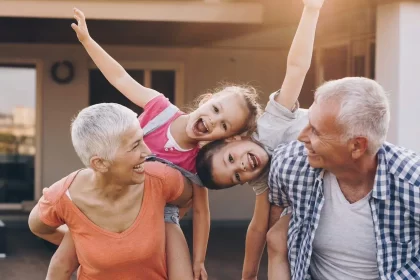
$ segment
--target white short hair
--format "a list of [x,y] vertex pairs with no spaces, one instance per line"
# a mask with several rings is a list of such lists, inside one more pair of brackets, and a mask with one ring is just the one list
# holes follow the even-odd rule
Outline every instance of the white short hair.
[[133,127],[133,124],[138,123],[137,114],[125,106],[113,103],[102,103],[90,106],[80,111],[71,123],[71,136],[74,149],[85,166],[90,167],[90,160],[93,156],[97,156],[107,160],[112,161],[121,143],[121,137],[127,130]]
[[341,106],[337,120],[338,124],[342,126],[344,130],[343,140],[346,141],[355,137],[366,137],[368,140],[368,152],[375,155],[385,141],[389,127],[390,115],[389,101],[387,95],[382,87],[375,81],[367,78],[357,77],[349,77],[324,83],[315,91],[315,102],[320,103],[331,99],[335,101],[340,102]]

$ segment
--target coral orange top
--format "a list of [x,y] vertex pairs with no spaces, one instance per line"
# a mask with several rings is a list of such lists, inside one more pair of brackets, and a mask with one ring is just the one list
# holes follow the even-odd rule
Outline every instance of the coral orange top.
[[165,204],[178,198],[184,190],[183,176],[176,170],[157,162],[145,163],[145,177],[143,201],[139,214],[131,227],[121,233],[110,232],[99,227],[90,221],[65,194],[78,172],[74,172],[54,184],[44,192],[44,196],[39,200],[40,219],[46,224],[53,227],[57,227],[63,224],[67,225],[72,233],[80,265],[78,279],[105,279],[119,280],[130,279],[159,280],[168,278],[167,274],[165,248],[165,232],[163,216]]

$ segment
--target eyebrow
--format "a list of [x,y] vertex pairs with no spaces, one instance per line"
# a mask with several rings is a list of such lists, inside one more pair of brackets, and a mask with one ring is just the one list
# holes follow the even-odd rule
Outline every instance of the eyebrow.
[[219,102],[217,102],[217,105],[220,107],[221,111],[224,111],[224,109],[221,103]]
[[142,141],[143,141],[143,135],[142,135],[138,138],[136,138],[138,139],[134,141],[131,145],[131,147],[135,146],[136,144]]
[[318,133],[319,133],[319,130],[310,122],[309,121],[310,126]]

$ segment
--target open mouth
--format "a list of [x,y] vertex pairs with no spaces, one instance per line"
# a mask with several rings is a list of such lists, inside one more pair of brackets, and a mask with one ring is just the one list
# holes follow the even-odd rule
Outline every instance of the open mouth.
[[199,134],[208,134],[210,131],[208,126],[205,121],[201,118],[199,118],[196,122],[194,126],[194,131]]
[[308,156],[314,156],[315,155],[315,151],[306,146],[305,147],[307,151]]
[[133,169],[136,173],[140,173],[140,174],[144,172],[144,163],[140,163],[142,164],[139,164],[133,167]]
[[260,159],[255,155],[251,153],[248,153],[247,155],[249,164],[250,164],[252,170],[255,170],[261,163]]

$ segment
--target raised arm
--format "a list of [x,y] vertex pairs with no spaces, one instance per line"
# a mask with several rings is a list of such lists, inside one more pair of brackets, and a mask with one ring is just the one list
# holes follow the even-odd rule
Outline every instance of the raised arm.
[[133,79],[117,61],[112,58],[109,54],[92,39],[89,34],[84,14],[78,9],[74,8],[74,17],[77,21],[77,24],[73,23],[71,26],[76,33],[79,40],[82,44],[91,58],[108,81],[130,100],[138,106],[143,107],[153,98],[159,94],[158,92],[143,86]]
[[281,93],[275,97],[275,101],[279,103],[290,110],[293,109],[301,91],[304,81],[306,75],[309,70],[311,62],[317,22],[318,22],[319,12],[325,0],[303,0],[305,6],[302,15],[297,31],[294,38],[288,55],[286,75],[281,88]]

